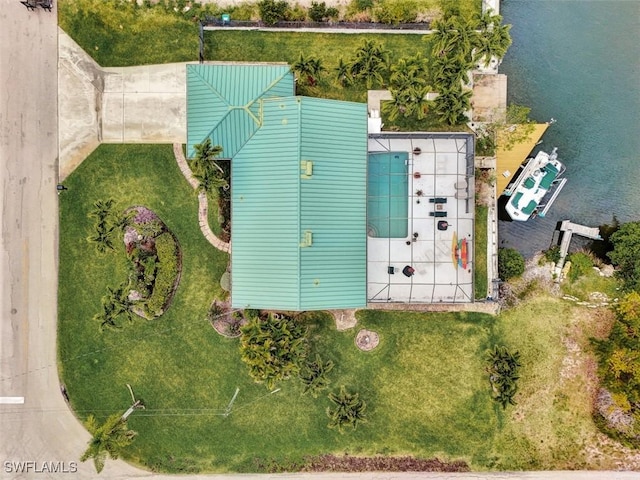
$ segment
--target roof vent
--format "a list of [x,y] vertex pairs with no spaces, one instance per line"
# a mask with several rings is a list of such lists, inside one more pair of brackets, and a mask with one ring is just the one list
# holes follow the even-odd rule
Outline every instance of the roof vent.
[[313,241],[313,236],[312,231],[308,230],[307,229],[304,233],[303,239],[301,243],[300,242],[300,247],[309,247],[312,245]]
[[301,163],[301,170],[303,173],[301,174],[301,178],[304,179],[309,179],[312,177],[313,171],[313,162],[310,160],[302,160]]

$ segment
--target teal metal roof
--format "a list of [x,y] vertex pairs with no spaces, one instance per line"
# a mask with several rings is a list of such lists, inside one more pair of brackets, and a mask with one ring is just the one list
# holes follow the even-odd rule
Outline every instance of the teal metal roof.
[[245,65],[225,64],[189,64],[187,68],[187,157],[192,158],[194,154],[194,145],[201,143],[209,136],[212,140],[212,144],[223,146],[223,157],[232,159],[259,127],[259,102],[261,98],[294,96],[294,80],[288,65],[260,64]]
[[366,198],[367,112],[364,104],[300,97],[261,99],[261,125],[232,159],[232,307],[237,308],[258,308],[302,311],[306,310],[366,307]]

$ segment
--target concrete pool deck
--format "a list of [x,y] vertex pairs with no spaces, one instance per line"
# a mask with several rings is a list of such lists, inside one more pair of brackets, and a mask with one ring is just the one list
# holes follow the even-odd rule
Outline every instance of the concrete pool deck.
[[[379,134],[369,136],[368,152],[408,152],[408,181],[409,185],[408,222],[408,235],[403,238],[380,238],[369,236],[367,240],[367,267],[368,301],[372,303],[380,302],[421,303],[446,303],[471,302],[474,297],[473,287],[474,203],[473,144],[472,135],[466,134]],[[465,239],[468,260],[464,269],[455,259],[454,236],[458,247]],[[445,220],[449,224],[447,230],[438,230],[437,225],[440,220]],[[405,266],[414,268],[414,274],[408,278],[402,272]],[[437,197],[446,199],[446,203],[431,203],[428,199]],[[437,211],[446,213],[446,217],[436,217],[429,214]],[[417,147],[421,150],[419,154],[413,153]],[[422,196],[416,195],[417,190],[422,190]],[[415,172],[420,172],[420,178],[415,178]],[[394,273],[389,273],[389,267],[394,267]]]

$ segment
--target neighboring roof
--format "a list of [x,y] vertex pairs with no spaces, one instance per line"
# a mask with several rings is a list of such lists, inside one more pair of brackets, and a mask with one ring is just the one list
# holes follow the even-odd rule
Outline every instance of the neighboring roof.
[[[511,150],[506,150],[502,148],[497,148],[496,161],[496,171],[497,175],[496,186],[497,195],[501,195],[520,167],[535,147],[550,124],[544,124],[536,124],[534,130],[527,141],[514,145]],[[508,172],[508,175],[504,175]]]
[[261,126],[232,159],[232,307],[237,308],[258,308],[301,311],[308,310],[366,307],[366,200],[367,112],[365,104],[300,97],[261,100]]
[[187,158],[192,158],[194,154],[194,145],[201,143],[209,136],[212,140],[212,144],[223,146],[223,157],[232,159],[259,127],[259,99],[270,97],[285,97],[294,95],[294,79],[289,66],[285,64],[188,64],[187,68]]

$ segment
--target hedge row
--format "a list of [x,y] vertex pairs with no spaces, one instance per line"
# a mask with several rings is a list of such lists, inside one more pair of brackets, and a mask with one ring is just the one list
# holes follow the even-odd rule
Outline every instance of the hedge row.
[[178,273],[178,250],[176,242],[171,233],[166,232],[155,238],[155,243],[158,259],[156,275],[153,291],[146,303],[146,308],[147,312],[150,316],[155,317],[162,315],[168,300],[171,295]]

